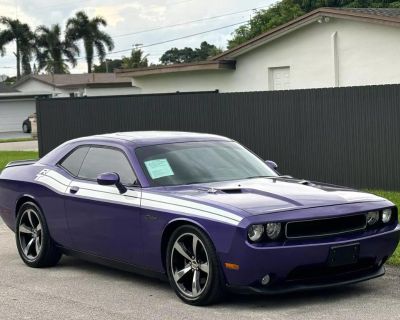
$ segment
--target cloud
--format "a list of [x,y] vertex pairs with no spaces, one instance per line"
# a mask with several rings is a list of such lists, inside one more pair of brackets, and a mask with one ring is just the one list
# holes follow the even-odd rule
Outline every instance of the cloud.
[[[34,28],[42,23],[47,25],[58,23],[64,27],[66,20],[79,10],[84,10],[91,16],[100,15],[107,19],[108,25],[105,30],[112,36],[136,32],[199,19],[252,8],[273,3],[277,0],[221,0],[217,1],[213,0],[112,0],[56,0],[52,1],[44,0],[18,0],[18,17],[23,21],[28,23]],[[211,20],[183,25],[171,28],[163,28],[150,32],[145,32],[114,38],[115,44],[115,51],[126,50],[126,52],[108,55],[107,58],[118,58],[124,55],[129,55],[132,45],[137,43],[147,45],[224,26],[248,19],[251,12]],[[145,53],[150,54],[149,58],[151,62],[156,63],[163,52],[172,47],[197,47],[203,40],[221,47],[226,47],[227,41],[235,27],[217,31],[160,45],[144,48]],[[15,60],[11,46],[6,56],[0,59],[0,75],[4,72],[15,73],[13,69],[2,69],[2,66],[15,66]],[[1,15],[15,16],[15,0],[2,0]],[[78,67],[70,71],[74,72],[86,72],[83,49],[81,59]]]

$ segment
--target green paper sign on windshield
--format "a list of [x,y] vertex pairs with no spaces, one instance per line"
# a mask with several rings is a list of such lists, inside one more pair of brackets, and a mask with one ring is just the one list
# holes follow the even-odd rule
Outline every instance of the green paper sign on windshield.
[[156,179],[163,177],[175,175],[167,159],[155,159],[157,160],[152,160],[146,161],[144,162],[148,172],[150,176],[153,180]]

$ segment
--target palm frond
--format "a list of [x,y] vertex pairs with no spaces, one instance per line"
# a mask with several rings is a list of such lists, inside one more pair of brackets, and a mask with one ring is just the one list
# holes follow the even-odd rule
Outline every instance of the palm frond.
[[97,40],[102,42],[106,45],[108,50],[110,51],[114,49],[114,42],[110,35],[102,31],[98,31],[96,34],[96,38]]
[[104,61],[104,60],[106,56],[106,49],[103,42],[96,40],[94,43],[94,44],[96,48],[97,54],[101,62]]

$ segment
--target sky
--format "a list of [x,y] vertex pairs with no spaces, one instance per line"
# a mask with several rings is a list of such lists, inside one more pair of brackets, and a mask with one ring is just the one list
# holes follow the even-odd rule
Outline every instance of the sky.
[[[203,40],[220,47],[226,49],[227,42],[234,30],[242,23],[248,20],[254,12],[253,8],[266,8],[277,0],[147,0],[91,0],[87,1],[77,0],[0,0],[0,16],[17,17],[22,21],[29,24],[33,30],[40,25],[50,25],[58,23],[64,28],[67,19],[80,10],[85,10],[89,17],[102,16],[107,20],[108,26],[103,29],[113,37],[115,45],[114,51],[124,51],[107,54],[107,59],[113,59],[128,56],[132,47],[136,45],[143,46],[143,50],[151,62],[158,63],[161,55],[167,50],[173,47],[181,48],[186,47],[198,47]],[[0,58],[0,75],[16,75],[14,50],[16,45],[12,44],[6,47],[6,55]],[[71,73],[81,73],[86,71],[84,50],[81,50],[81,57],[76,68],[70,69]],[[161,42],[214,29],[220,29],[206,33],[162,44],[154,45]],[[194,22],[190,21],[217,16],[231,14],[223,17]],[[167,26],[182,24],[171,28]],[[148,29],[158,29],[150,31]],[[0,26],[0,30],[4,27]]]

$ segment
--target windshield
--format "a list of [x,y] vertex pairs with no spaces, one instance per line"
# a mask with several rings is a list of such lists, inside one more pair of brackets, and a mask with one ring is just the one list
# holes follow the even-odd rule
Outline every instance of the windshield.
[[191,142],[166,144],[142,147],[136,149],[136,154],[142,168],[148,179],[151,186],[161,186],[215,182],[244,179],[248,178],[277,176],[277,173],[270,168],[259,158],[239,144],[235,142],[217,141],[209,141],[205,142]]

